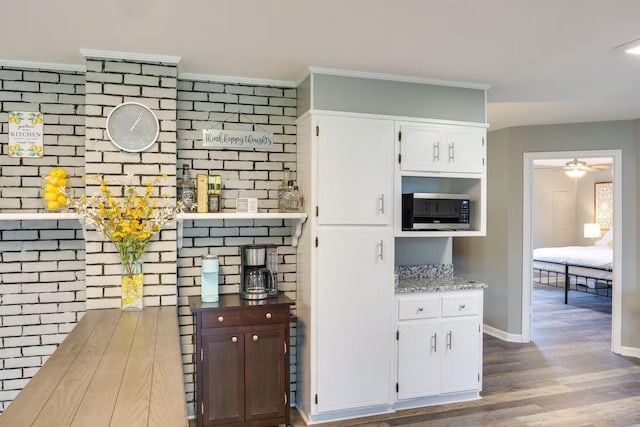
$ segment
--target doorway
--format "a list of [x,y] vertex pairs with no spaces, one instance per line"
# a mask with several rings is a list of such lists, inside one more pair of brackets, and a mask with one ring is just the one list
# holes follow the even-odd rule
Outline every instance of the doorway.
[[[522,342],[531,342],[532,316],[533,270],[532,265],[534,235],[533,237],[534,210],[533,202],[534,186],[534,162],[539,161],[547,161],[551,159],[566,158],[577,158],[584,159],[608,157],[612,159],[612,168],[613,182],[621,183],[621,150],[593,150],[591,151],[573,151],[528,153],[524,153],[523,228],[522,317]],[[621,295],[620,288],[622,259],[621,254],[621,245],[617,244],[613,249],[612,317],[611,334],[611,350],[616,353],[621,353]],[[613,185],[613,224],[621,224],[621,185]],[[620,242],[622,234],[621,226],[613,228],[614,241]]]

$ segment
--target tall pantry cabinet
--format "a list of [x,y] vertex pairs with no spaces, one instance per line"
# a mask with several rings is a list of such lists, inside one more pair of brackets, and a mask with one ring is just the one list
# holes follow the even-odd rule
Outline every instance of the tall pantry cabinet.
[[390,120],[334,114],[314,114],[302,116],[298,122],[298,151],[297,176],[311,216],[298,245],[298,368],[297,406],[308,423],[358,415],[362,408],[388,410],[392,402],[391,317],[391,301],[393,297],[393,240],[392,213],[394,121]]

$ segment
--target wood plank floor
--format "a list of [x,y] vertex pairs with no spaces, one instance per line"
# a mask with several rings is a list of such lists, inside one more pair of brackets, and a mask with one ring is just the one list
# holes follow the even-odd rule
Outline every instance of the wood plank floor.
[[[322,426],[368,426],[375,427],[460,426],[531,427],[535,426],[604,427],[640,426],[640,360],[615,355],[610,352],[611,298],[571,292],[569,305],[564,306],[562,289],[539,285],[534,291],[532,344],[507,343],[486,335],[484,339],[484,388],[481,400],[398,412],[394,414],[326,424]],[[292,421],[296,427],[305,425],[296,411],[292,409]]]

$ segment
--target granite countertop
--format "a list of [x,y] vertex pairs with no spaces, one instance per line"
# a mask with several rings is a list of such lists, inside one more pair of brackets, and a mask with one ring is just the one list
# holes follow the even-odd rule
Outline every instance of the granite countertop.
[[395,293],[410,293],[427,292],[448,291],[478,289],[488,288],[486,284],[463,278],[454,276],[448,276],[444,277],[421,277],[399,278],[396,283]]

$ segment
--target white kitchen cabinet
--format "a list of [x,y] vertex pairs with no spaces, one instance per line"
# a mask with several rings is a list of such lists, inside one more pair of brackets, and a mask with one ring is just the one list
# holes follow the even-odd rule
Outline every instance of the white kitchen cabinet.
[[311,114],[298,121],[297,179],[311,213],[297,246],[297,369],[296,406],[307,424],[388,412],[393,404],[393,300],[394,296],[393,273],[394,260],[392,215],[393,165],[393,121],[329,114]]
[[[466,290],[434,294],[404,294],[397,297],[398,316],[397,377],[397,400],[450,396],[454,396],[459,393],[476,394],[481,390],[482,354],[482,290]],[[430,403],[423,400],[422,404]]]
[[399,161],[401,171],[406,172],[467,173],[476,173],[480,174],[485,172],[486,144],[486,129],[481,127],[420,123],[400,123],[398,127]]
[[393,144],[394,124],[393,120],[341,116],[314,116],[315,132],[314,144],[317,151],[317,215],[319,224],[341,224],[386,225],[391,223],[393,204],[392,196],[393,184]]
[[389,404],[391,398],[391,350],[389,343],[392,336],[390,302],[393,298],[392,278],[391,231],[390,227],[326,227],[318,232],[317,269],[317,365],[313,374],[316,378],[317,412],[320,413]]

